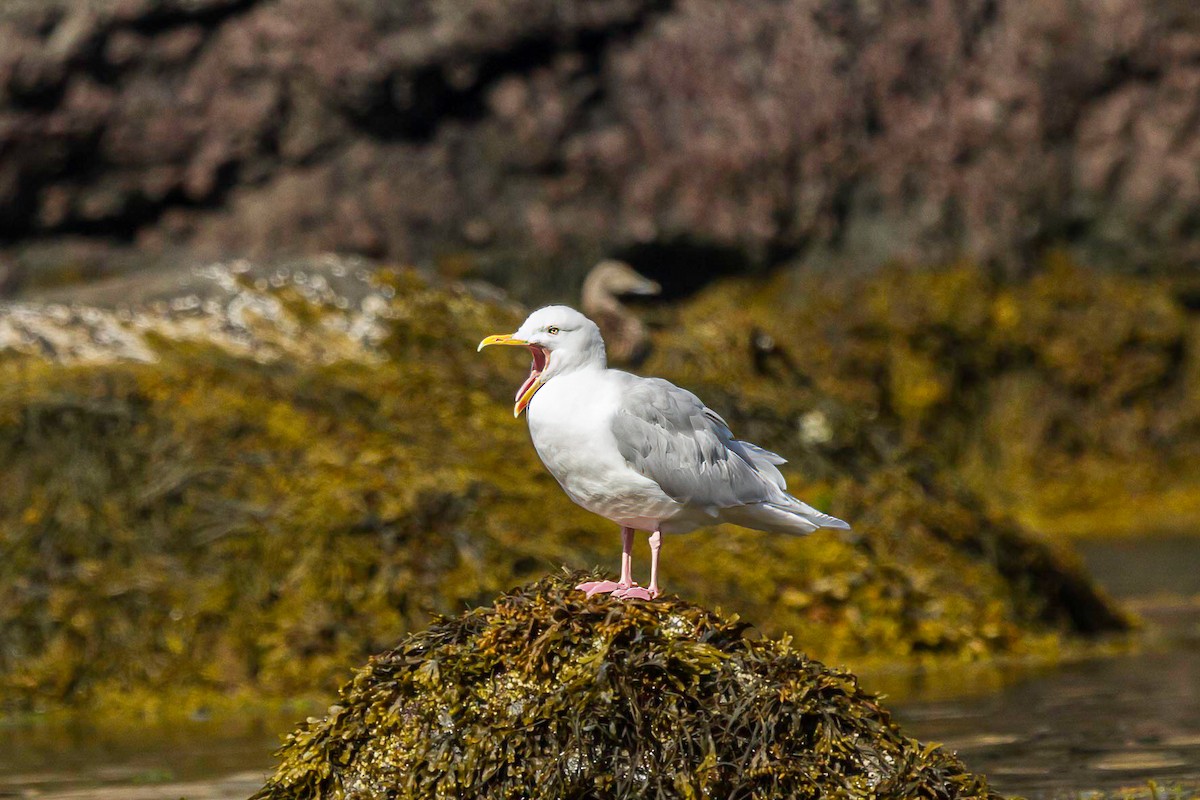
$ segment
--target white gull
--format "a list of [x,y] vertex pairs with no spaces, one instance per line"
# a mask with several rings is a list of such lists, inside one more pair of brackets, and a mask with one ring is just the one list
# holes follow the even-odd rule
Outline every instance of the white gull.
[[[488,336],[478,346],[511,345],[527,347],[534,357],[530,375],[517,392],[514,417],[526,410],[532,441],[540,458],[573,502],[622,526],[623,553],[620,581],[590,581],[577,587],[591,595],[600,592],[624,598],[651,599],[659,594],[658,571],[662,533],[684,533],[702,526],[729,523],[765,531],[804,535],[823,527],[849,529],[848,523],[819,511],[787,493],[785,481],[777,466],[786,460],[751,443],[734,439],[726,422],[693,394],[663,379],[642,377],[607,368],[604,342],[597,325],[576,310],[557,304],[534,311],[515,333]],[[632,578],[632,549],[635,530],[648,531],[652,557],[650,583],[642,588]]]

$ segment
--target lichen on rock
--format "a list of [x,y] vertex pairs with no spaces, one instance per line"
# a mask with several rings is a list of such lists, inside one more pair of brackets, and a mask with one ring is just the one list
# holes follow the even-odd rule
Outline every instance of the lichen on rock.
[[441,619],[369,661],[342,690],[325,718],[312,718],[286,739],[279,768],[254,800],[306,800],[310,798],[588,798],[825,798],[829,797],[992,798],[985,779],[970,773],[954,755],[904,736],[885,708],[849,674],[808,659],[787,642],[753,637],[742,622],[676,598],[647,603],[587,597],[572,588],[584,573],[551,576],[499,597],[492,606]]

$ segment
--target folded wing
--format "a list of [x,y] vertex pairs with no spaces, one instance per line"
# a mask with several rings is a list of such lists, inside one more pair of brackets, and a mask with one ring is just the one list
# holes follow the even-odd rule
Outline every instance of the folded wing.
[[661,379],[629,377],[611,427],[620,453],[631,467],[656,483],[664,492],[678,502],[703,510],[715,518],[760,529],[802,534],[823,527],[848,527],[843,521],[820,512],[786,493],[785,480],[776,466],[786,462],[782,457],[748,442],[736,440],[724,420],[690,392]]
[[785,462],[782,458],[756,446],[734,440],[726,423],[693,394],[664,380],[631,377],[612,425],[619,450],[629,465],[658,484],[664,492],[679,502],[722,508],[777,499],[783,494],[784,480],[775,465]]

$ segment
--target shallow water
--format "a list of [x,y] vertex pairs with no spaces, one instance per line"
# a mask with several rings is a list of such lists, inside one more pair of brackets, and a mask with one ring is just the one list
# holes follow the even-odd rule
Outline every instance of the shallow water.
[[[1148,779],[1200,788],[1200,605],[1184,598],[1200,596],[1200,537],[1131,542],[1111,541],[1088,544],[1082,554],[1101,582],[1129,603],[1147,620],[1150,645],[1143,652],[1088,660],[1053,669],[1023,665],[981,669],[946,680],[937,675],[888,690],[909,700],[890,703],[906,733],[957,751],[971,769],[988,775],[997,791],[1034,798],[1075,797],[1081,792],[1144,785]],[[100,735],[91,729],[0,728],[0,798],[151,800],[232,800],[249,796],[262,785],[274,762],[271,754],[293,721],[277,720],[232,733],[202,722],[165,736],[161,731]],[[946,699],[947,684],[957,696]]]
[[111,798],[115,800],[229,800],[247,797],[263,785],[272,763],[271,753],[279,746],[279,733],[291,728],[287,720],[233,731],[209,724],[193,724],[167,733],[162,730],[99,731],[85,725],[71,727],[45,726],[0,729],[0,798],[12,797],[63,800],[70,798]]
[[1162,607],[1145,613],[1176,626],[1176,633],[1148,652],[1071,663],[1047,674],[1020,680],[993,693],[948,700],[934,700],[900,704],[894,714],[906,732],[922,740],[940,742],[960,755],[970,769],[986,774],[997,791],[1034,798],[1073,796],[1084,790],[1109,790],[1145,784],[1150,778],[1160,783],[1200,786],[1200,609]]
[[936,741],[959,753],[970,769],[986,774],[997,791],[1034,798],[1077,796],[1080,792],[1145,786],[1149,779],[1165,785],[1182,784],[1200,792],[1200,543],[1199,537],[1175,537],[1158,539],[1098,541],[1081,546],[1081,554],[1098,581],[1137,612],[1145,622],[1148,645],[1142,652],[1092,659],[1029,675],[1015,670],[1005,678],[1011,682],[994,691],[955,698],[918,700],[896,705],[895,716],[907,733],[925,741]]
[[1200,536],[1167,536],[1139,539],[1113,539],[1079,544],[1078,550],[1088,568],[1100,583],[1114,596],[1126,600],[1149,597],[1200,597]]

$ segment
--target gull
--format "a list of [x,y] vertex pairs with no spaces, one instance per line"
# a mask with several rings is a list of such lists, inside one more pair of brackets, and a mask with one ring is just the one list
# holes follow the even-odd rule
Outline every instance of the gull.
[[[552,305],[533,312],[514,334],[495,334],[482,339],[477,350],[493,345],[524,346],[532,355],[531,372],[515,395],[514,418],[526,411],[532,442],[542,462],[574,503],[621,526],[623,551],[620,580],[587,581],[576,587],[589,595],[606,592],[617,598],[651,600],[659,595],[659,558],[663,534],[685,533],[703,526],[728,523],[765,531],[804,536],[822,527],[848,529],[849,525],[806,504],[787,493],[785,480],[777,467],[786,460],[754,444],[734,439],[727,422],[690,392],[663,379],[643,377],[607,368],[604,340],[595,322],[568,306]],[[635,530],[650,532],[651,566],[649,586],[641,587],[632,579],[632,552]]]
[[661,285],[638,273],[627,263],[614,260],[606,260],[597,264],[586,276],[581,291],[581,305],[585,314],[597,323],[605,340],[607,358],[616,363],[635,366],[644,362],[650,351],[650,342],[646,327],[631,310],[622,303],[620,298],[625,295],[654,296],[661,292]]

